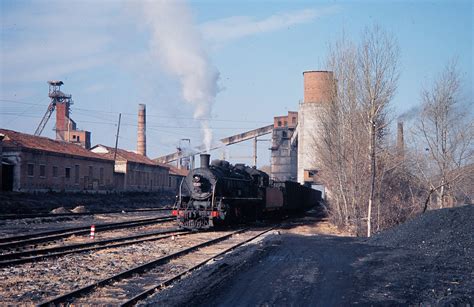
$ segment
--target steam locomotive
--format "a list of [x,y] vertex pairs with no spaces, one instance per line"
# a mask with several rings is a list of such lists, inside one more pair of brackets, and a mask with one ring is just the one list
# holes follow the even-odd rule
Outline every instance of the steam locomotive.
[[221,225],[243,222],[256,219],[272,212],[288,213],[308,210],[321,201],[321,192],[292,181],[280,182],[271,182],[267,174],[254,168],[239,164],[233,165],[224,160],[215,160],[209,165],[210,154],[201,154],[201,167],[191,170],[188,175],[181,183],[175,206],[172,212],[177,218],[178,223],[181,227],[189,229],[206,229]]

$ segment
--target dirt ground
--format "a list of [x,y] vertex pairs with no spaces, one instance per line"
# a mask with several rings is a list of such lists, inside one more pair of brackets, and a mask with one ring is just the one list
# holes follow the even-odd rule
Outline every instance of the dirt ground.
[[474,233],[474,205],[460,208],[431,212],[397,228],[370,239],[348,237],[326,222],[317,222],[308,217],[302,221],[294,222],[283,230],[274,231],[262,239],[237,250],[197,270],[184,279],[147,300],[143,305],[178,306],[320,306],[373,305],[473,306],[474,298],[473,241]]

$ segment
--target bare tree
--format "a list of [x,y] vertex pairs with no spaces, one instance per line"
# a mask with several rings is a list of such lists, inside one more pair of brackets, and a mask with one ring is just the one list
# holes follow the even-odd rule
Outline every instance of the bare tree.
[[360,229],[361,210],[358,205],[365,200],[364,189],[360,189],[364,182],[363,177],[364,169],[367,165],[363,163],[366,153],[367,143],[362,132],[365,128],[361,122],[362,116],[362,111],[358,102],[357,73],[357,47],[343,36],[339,41],[335,42],[330,48],[327,66],[332,71],[337,82],[332,95],[331,103],[321,110],[319,117],[321,128],[315,136],[316,153],[314,157],[316,164],[320,166],[321,170],[319,174],[321,180],[326,185],[329,196],[331,215],[337,224],[349,228],[358,233]]
[[332,209],[342,225],[355,228],[358,234],[363,227],[362,222],[366,220],[366,234],[370,237],[371,231],[372,208],[376,198],[376,181],[382,182],[382,175],[377,173],[377,169],[381,169],[381,158],[383,141],[386,134],[386,110],[395,90],[398,77],[397,67],[398,61],[398,47],[393,38],[376,26],[365,31],[360,47],[355,45],[344,37],[330,48],[327,67],[332,71],[337,82],[333,95],[332,103],[327,106],[320,116],[321,128],[316,156],[321,167],[321,179],[327,185],[330,192]]
[[398,61],[399,55],[398,46],[393,37],[389,35],[377,26],[375,26],[369,30],[366,30],[362,43],[359,50],[360,88],[360,102],[365,111],[367,131],[370,139],[369,146],[370,170],[370,188],[367,213],[367,237],[371,235],[372,208],[375,201],[375,188],[377,173],[377,152],[378,142],[383,135],[383,131],[386,127],[385,116],[385,111],[395,92],[397,86],[398,76]]
[[472,175],[472,167],[465,167],[473,164],[474,152],[473,146],[474,134],[474,126],[470,112],[472,108],[463,108],[461,93],[461,80],[455,62],[448,63],[443,71],[436,79],[431,87],[423,90],[421,95],[422,106],[418,122],[415,128],[418,148],[422,148],[417,164],[420,176],[425,183],[429,192],[425,202],[423,213],[428,208],[432,195],[436,195],[437,208],[444,208],[448,202],[452,202],[452,196],[457,184]]

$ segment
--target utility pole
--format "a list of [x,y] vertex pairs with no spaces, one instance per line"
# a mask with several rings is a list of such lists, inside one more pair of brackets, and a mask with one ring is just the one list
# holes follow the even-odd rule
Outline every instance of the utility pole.
[[255,137],[254,140],[254,146],[253,161],[253,165],[256,169],[257,165],[257,142],[266,141],[271,141],[271,139],[257,139],[257,137]]
[[119,133],[120,129],[121,117],[121,113],[119,113],[118,125],[117,130],[115,146],[114,155],[114,166],[115,164],[117,151],[118,143]]
[[253,160],[254,160],[253,164],[256,169],[257,165],[257,137],[255,137],[254,140],[254,151]]

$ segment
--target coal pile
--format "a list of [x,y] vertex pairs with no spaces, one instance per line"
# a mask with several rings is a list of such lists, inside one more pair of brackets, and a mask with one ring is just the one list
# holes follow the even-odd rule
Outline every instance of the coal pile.
[[441,209],[429,211],[406,223],[378,234],[369,239],[369,243],[391,247],[398,247],[419,250],[429,255],[436,256],[449,252],[450,256],[469,256],[467,260],[471,265],[474,257],[474,205],[467,205],[461,207]]
[[[378,234],[366,240],[370,244],[391,248],[393,256],[401,265],[394,282],[403,280],[405,284],[410,284],[413,289],[412,303],[447,306],[456,305],[472,305],[474,298],[474,205],[466,205],[460,207],[435,210],[429,211],[403,224]],[[400,251],[405,251],[411,255],[410,257],[396,257]],[[389,266],[390,262],[384,265]]]

